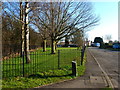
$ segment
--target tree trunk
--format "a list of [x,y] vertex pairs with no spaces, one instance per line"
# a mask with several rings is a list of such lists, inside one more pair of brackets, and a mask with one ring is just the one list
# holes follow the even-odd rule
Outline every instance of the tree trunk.
[[24,39],[25,35],[24,28],[24,24],[22,24],[22,44],[21,42],[22,46],[22,54],[23,54],[25,46],[24,47],[25,41],[25,37]]
[[68,47],[69,43],[69,38],[67,36],[65,39],[65,46]]
[[55,50],[57,50],[57,42],[55,42]]
[[27,14],[28,10],[29,4],[28,2],[24,3],[26,4],[25,7],[25,25],[24,30],[25,28],[24,33],[25,31],[24,39],[25,43],[24,41],[24,49],[26,62],[27,64],[30,63],[30,57],[29,53],[30,55],[29,48],[29,32],[28,19],[28,12]]
[[55,54],[55,50],[56,52],[55,47],[55,43],[56,43],[54,39],[52,39],[51,44],[51,54]]
[[[24,51],[24,25],[21,21],[21,51],[20,55],[22,58],[22,55]],[[23,13],[23,9],[22,2],[20,2],[20,20],[23,21],[23,17],[24,17]]]
[[46,50],[46,39],[44,39],[43,42],[43,52],[47,51]]

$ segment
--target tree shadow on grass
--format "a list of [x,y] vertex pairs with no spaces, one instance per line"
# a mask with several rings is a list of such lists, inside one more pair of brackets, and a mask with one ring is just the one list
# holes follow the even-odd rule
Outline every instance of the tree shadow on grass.
[[72,74],[62,75],[45,75],[35,74],[31,74],[33,75],[29,75],[28,78],[46,78],[59,77],[63,77],[72,76]]

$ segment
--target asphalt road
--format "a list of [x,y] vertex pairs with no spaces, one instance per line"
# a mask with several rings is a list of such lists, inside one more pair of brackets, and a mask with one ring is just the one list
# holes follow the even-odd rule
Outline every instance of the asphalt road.
[[104,49],[100,49],[96,47],[91,47],[88,49],[91,53],[96,59],[104,71],[106,72],[110,79],[112,83],[115,88],[118,88],[118,79],[120,75],[119,74],[120,66],[118,64],[120,63],[118,62],[119,58],[120,52],[116,51],[112,51]]

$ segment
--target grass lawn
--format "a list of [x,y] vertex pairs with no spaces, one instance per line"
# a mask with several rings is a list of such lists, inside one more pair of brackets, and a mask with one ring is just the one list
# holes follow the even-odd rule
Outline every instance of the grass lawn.
[[[25,67],[25,77],[18,76],[20,75],[21,75],[22,71],[21,68],[22,70],[22,59],[20,62],[19,58],[20,59],[19,57],[15,57],[15,61],[11,61],[13,60],[13,58],[8,60],[4,60],[3,65],[4,63],[3,70],[7,70],[2,73],[7,76],[7,73],[10,73],[10,75],[8,74],[8,76],[13,76],[15,75],[18,77],[15,77],[3,78],[2,85],[3,88],[31,88],[44,85],[51,83],[60,82],[58,81],[69,79],[76,78],[70,74],[72,74],[71,66],[71,62],[74,60],[77,61],[78,65],[80,64],[80,50],[78,50],[75,48],[58,48],[58,50],[60,50],[60,69],[58,69],[58,53],[51,55],[50,52],[50,48],[47,48],[47,52],[42,52],[42,49],[39,49],[33,52],[32,51],[30,56],[32,60],[30,64],[25,64],[24,69]],[[82,66],[78,66],[78,76],[83,75],[85,70],[85,61],[84,64]],[[14,74],[12,70],[12,69],[14,66]],[[84,59],[85,59],[84,61],[86,60],[86,56]],[[8,64],[10,65],[7,65]]]
[[100,90],[114,90],[111,88],[103,88]]
[[108,48],[106,48],[106,49],[114,51],[120,51],[120,49]]
[[[24,73],[24,77],[25,76],[36,73],[37,72],[42,72],[50,70],[54,70],[58,69],[58,62],[59,64],[59,68],[66,68],[64,67],[68,68],[71,67],[71,62],[74,60],[78,62],[79,65],[80,63],[79,64],[80,60],[80,50],[78,50],[75,48],[58,48],[59,51],[60,49],[59,60],[58,57],[58,52],[55,53],[57,54],[49,54],[51,53],[50,48],[49,49],[48,47],[46,52],[42,52],[42,49],[39,49],[35,51],[30,53],[30,56],[31,62],[28,64],[27,65],[24,58],[24,65],[23,62],[23,58],[22,58],[19,56],[12,58],[3,61],[3,69],[2,74],[3,72],[3,77],[21,76],[23,75],[23,71]],[[23,70],[24,67],[24,71]]]

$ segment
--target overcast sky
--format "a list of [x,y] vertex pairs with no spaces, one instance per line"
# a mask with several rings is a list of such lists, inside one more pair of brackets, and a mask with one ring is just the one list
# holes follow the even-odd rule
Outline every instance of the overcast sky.
[[114,40],[118,40],[118,2],[93,2],[94,9],[94,13],[99,16],[101,20],[100,21],[100,25],[97,26],[93,29],[87,33],[90,41],[91,40],[93,41],[95,37],[103,37],[104,41],[106,40],[104,39],[106,35],[111,35],[112,37],[113,42]]

